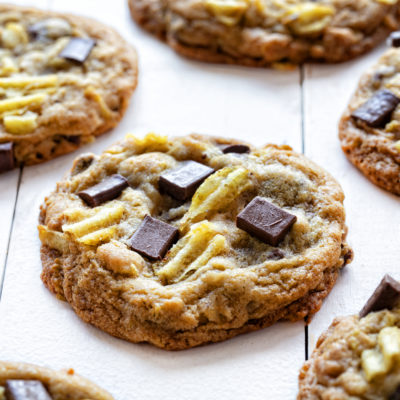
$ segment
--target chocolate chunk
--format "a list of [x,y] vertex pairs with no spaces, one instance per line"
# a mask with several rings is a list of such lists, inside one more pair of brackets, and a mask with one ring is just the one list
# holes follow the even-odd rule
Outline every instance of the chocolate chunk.
[[257,197],[252,200],[238,216],[236,223],[237,227],[256,237],[262,241],[272,246],[277,246],[288,232],[291,227],[296,221],[297,217],[274,205],[264,198],[260,197]]
[[90,207],[95,207],[107,201],[112,200],[119,196],[123,190],[129,186],[128,182],[122,175],[117,174],[109,177],[94,186],[80,192],[78,192],[78,196],[87,203]]
[[391,394],[388,400],[400,400],[400,385],[399,385],[394,393]]
[[394,279],[389,275],[385,275],[380,283],[359,314],[360,318],[364,317],[371,312],[379,311],[385,309],[390,309],[394,307],[400,300],[400,283]]
[[5,143],[0,143],[0,173],[3,172],[8,171],[14,168],[15,166],[14,158],[13,153],[13,143],[11,142],[7,142]]
[[80,63],[84,63],[88,57],[92,49],[95,45],[95,40],[88,38],[81,38],[77,37],[75,38],[71,38],[69,42],[61,52],[59,56],[66,59],[70,61],[74,61]]
[[394,31],[396,32],[392,32],[388,39],[388,45],[392,47],[400,47],[400,31]]
[[159,188],[171,196],[178,200],[184,201],[192,197],[196,190],[204,180],[214,172],[214,169],[194,161],[186,161],[181,163],[179,167],[175,169],[167,171],[160,176],[159,181]]
[[279,249],[273,249],[269,254],[268,252],[267,259],[270,260],[274,260],[276,261],[284,258],[285,257],[285,253]]
[[57,17],[41,20],[29,26],[27,30],[31,37],[35,40],[44,41],[52,39],[56,39],[64,36],[69,36],[72,30],[71,25],[65,20]]
[[64,136],[65,139],[69,142],[76,145],[80,145],[81,141],[81,137],[80,136],[72,135],[67,135],[69,136]]
[[130,247],[136,252],[153,260],[161,260],[172,245],[178,238],[180,232],[176,228],[159,220],[152,218],[151,216],[147,215],[137,230],[130,239]]
[[368,125],[375,128],[381,128],[385,126],[390,120],[392,112],[396,109],[397,105],[400,103],[400,99],[391,92],[385,89],[377,92],[365,103],[360,107],[352,113],[352,117],[356,119],[364,122]]
[[240,154],[244,153],[248,153],[250,150],[249,146],[242,144],[220,144],[218,146],[224,154],[231,153],[236,153]]
[[40,381],[36,380],[7,380],[5,386],[5,394],[6,400],[52,400],[45,387]]

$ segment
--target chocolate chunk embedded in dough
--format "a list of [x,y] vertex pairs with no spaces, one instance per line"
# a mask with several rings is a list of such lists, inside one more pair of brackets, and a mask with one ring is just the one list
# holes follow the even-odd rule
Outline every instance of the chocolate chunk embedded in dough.
[[391,394],[388,400],[400,400],[400,385],[399,385],[394,393]]
[[172,245],[178,238],[180,232],[176,228],[159,220],[153,218],[147,215],[139,227],[133,235],[130,241],[130,247],[136,252],[153,260],[161,260]]
[[44,386],[40,381],[36,380],[7,380],[5,386],[5,396],[6,400],[53,400],[50,396]]
[[81,38],[75,37],[77,38],[71,38],[69,42],[61,52],[59,56],[68,60],[73,61],[80,63],[84,63],[88,57],[90,53],[96,42],[92,39],[88,38]]
[[272,246],[277,246],[288,232],[291,227],[296,221],[297,217],[274,205],[264,198],[260,197],[257,197],[252,200],[238,216],[236,221],[237,227],[256,237],[262,241]]
[[390,309],[394,307],[400,300],[400,283],[394,279],[389,275],[385,275],[380,283],[359,314],[360,318],[364,317],[371,312],[379,311],[385,309]]
[[4,143],[0,143],[0,173],[5,172],[14,168],[15,166],[14,158],[13,153],[13,143],[11,142],[8,142]]
[[396,32],[392,32],[388,39],[388,45],[394,47],[400,47],[400,31],[394,31]]
[[78,193],[78,196],[88,204],[89,206],[94,207],[98,206],[104,202],[112,200],[120,195],[123,190],[129,185],[126,179],[122,176],[118,174],[115,174],[104,180],[98,184],[89,188]]
[[249,146],[242,144],[220,144],[218,146],[224,154],[231,153],[236,153],[240,154],[244,153],[248,153],[250,150]]
[[364,122],[368,125],[375,128],[381,128],[385,126],[387,122],[389,122],[392,113],[400,102],[400,99],[391,92],[385,89],[377,92],[365,103],[360,107],[352,113],[352,117],[356,119]]
[[184,201],[192,197],[198,187],[204,180],[214,172],[214,169],[194,161],[185,161],[176,169],[169,170],[162,174],[159,179],[159,188],[171,196],[178,200]]

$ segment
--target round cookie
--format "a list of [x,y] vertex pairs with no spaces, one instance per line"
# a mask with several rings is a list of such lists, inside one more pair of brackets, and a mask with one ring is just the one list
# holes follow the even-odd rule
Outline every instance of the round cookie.
[[85,144],[92,142],[95,137],[116,126],[124,114],[137,83],[137,58],[135,50],[112,29],[98,22],[88,18],[2,4],[0,8],[0,173],[23,164],[28,165],[39,163],[72,151]]
[[132,16],[144,28],[164,40],[179,53],[190,58],[211,62],[237,64],[252,66],[268,66],[283,62],[300,63],[311,60],[332,63],[348,60],[368,51],[385,38],[390,31],[398,28],[400,5],[399,1],[361,0],[356,1],[344,0],[323,0],[315,1],[293,0],[148,0],[128,0]]
[[[36,395],[30,398],[49,400],[63,400],[67,399],[74,400],[114,400],[111,395],[93,383],[75,374],[73,370],[63,371],[57,371],[25,363],[0,361],[0,399],[3,400],[28,398],[26,397],[9,397],[18,392],[23,393],[25,384],[30,386],[31,395],[33,390]],[[16,381],[26,381],[24,382],[14,382]]]
[[341,119],[339,126],[339,136],[343,150],[349,160],[366,176],[375,184],[395,194],[400,196],[400,109],[398,105],[400,101],[400,49],[392,48],[387,51],[380,59],[361,79],[358,87]]
[[326,172],[305,157],[292,151],[288,146],[269,145],[258,149],[231,140],[198,135],[170,138],[149,133],[143,140],[130,135],[100,155],[85,154],[76,160],[71,171],[42,204],[39,230],[43,268],[42,279],[46,286],[61,299],[68,301],[78,315],[84,320],[115,336],[134,342],[148,342],[162,348],[176,350],[224,340],[242,333],[268,326],[279,320],[297,321],[316,313],[336,281],[341,268],[352,259],[352,253],[346,242],[345,214],[343,204],[344,195],[338,183]]
[[326,332],[321,335],[309,361],[305,363],[300,372],[298,400],[346,400],[350,399],[396,400],[400,397],[400,284],[387,275],[359,315],[336,318]]

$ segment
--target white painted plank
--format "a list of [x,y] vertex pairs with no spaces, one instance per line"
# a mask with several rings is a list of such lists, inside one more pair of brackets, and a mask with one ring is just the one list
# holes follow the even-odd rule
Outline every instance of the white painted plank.
[[[261,399],[270,398],[286,400],[293,399],[296,391],[298,370],[304,359],[304,323],[282,324],[251,334],[245,335],[223,343],[177,353],[165,352],[146,345],[134,345],[111,337],[81,322],[67,305],[54,298],[42,285],[39,277],[41,269],[36,228],[38,206],[69,167],[76,153],[24,170],[5,282],[3,300],[0,306],[0,358],[33,362],[56,368],[74,367],[77,371],[101,384],[121,400],[136,398],[175,400],[180,399]],[[130,20],[125,0],[106,1],[82,0],[52,0],[50,4],[53,10],[81,13],[113,25],[131,42],[137,47],[140,58],[140,84],[126,116],[118,128],[81,150],[99,152],[128,132],[143,134],[151,130],[174,135],[196,132],[243,138],[256,144],[271,142],[291,144],[297,150],[301,150],[299,71],[286,72],[208,65],[181,59],[166,46],[139,29]]]
[[363,72],[373,64],[384,50],[383,46],[365,57],[352,62],[336,66],[312,66],[307,68],[305,87],[306,118],[305,123],[305,143],[306,155],[329,170],[340,182],[346,195],[345,201],[349,231],[348,239],[355,252],[355,260],[346,268],[334,289],[309,327],[310,341],[310,352],[314,347],[318,336],[329,326],[335,316],[355,314],[359,311],[385,273],[390,273],[400,280],[399,262],[400,256],[399,238],[400,234],[399,213],[400,199],[378,188],[363,176],[346,158],[341,150],[337,130],[338,121]]

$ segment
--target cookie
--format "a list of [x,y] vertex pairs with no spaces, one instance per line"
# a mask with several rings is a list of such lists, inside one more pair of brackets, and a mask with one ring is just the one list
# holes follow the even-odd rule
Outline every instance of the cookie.
[[73,370],[63,371],[57,371],[29,364],[14,362],[6,362],[0,361],[0,400],[24,400],[28,399],[41,400],[63,400],[67,399],[74,400],[114,400],[111,395],[93,383],[75,374]]
[[92,142],[95,137],[116,126],[124,114],[137,82],[137,59],[135,50],[129,45],[112,29],[90,19],[73,15],[68,15],[3,4],[0,8],[0,173],[23,164],[28,165],[39,163],[72,151],[85,144]]
[[332,399],[339,400],[355,399],[393,400],[400,399],[400,283],[389,276],[385,276],[381,283],[359,315],[337,318],[325,333],[320,337],[310,360],[306,362],[300,373],[299,381],[300,390],[297,399],[302,400]]
[[202,61],[257,66],[268,66],[283,62],[298,64],[307,61],[315,61],[333,63],[345,61],[367,52],[380,42],[393,30],[399,28],[400,6],[399,1],[367,0],[352,1],[346,0],[324,0],[314,1],[292,0],[135,0],[129,0],[129,6],[133,17],[142,27],[166,41],[173,49],[185,56]]
[[341,119],[339,126],[339,136],[343,150],[348,159],[369,179],[378,186],[400,196],[400,69],[400,48],[391,48],[381,57],[377,64],[370,69],[361,79],[358,87]]
[[330,175],[303,156],[294,152],[287,146],[268,145],[258,149],[236,141],[199,135],[171,138],[149,133],[143,140],[130,135],[100,155],[85,154],[76,160],[71,171],[45,200],[41,208],[39,232],[41,241],[42,281],[59,298],[68,301],[78,315],[84,320],[115,336],[134,342],[148,342],[161,348],[177,350],[227,339],[242,333],[268,326],[279,320],[296,321],[316,313],[337,279],[340,269],[351,260],[351,251],[347,244],[343,193],[339,185]]

